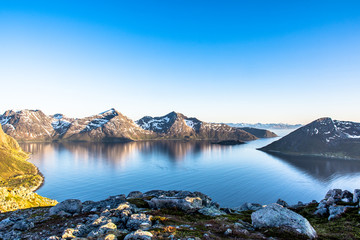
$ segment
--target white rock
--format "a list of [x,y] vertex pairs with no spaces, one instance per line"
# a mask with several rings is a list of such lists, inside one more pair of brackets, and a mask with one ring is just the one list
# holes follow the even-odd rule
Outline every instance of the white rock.
[[317,237],[317,234],[315,230],[311,225],[307,219],[296,213],[290,210],[279,205],[274,203],[267,206],[266,207],[255,212],[251,214],[252,223],[255,228],[272,227],[286,227],[292,229],[297,232],[301,234],[306,235],[312,239]]

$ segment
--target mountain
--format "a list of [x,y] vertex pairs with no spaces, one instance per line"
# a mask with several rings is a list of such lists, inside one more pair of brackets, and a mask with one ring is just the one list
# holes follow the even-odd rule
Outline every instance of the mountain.
[[79,119],[73,119],[60,118],[60,114],[57,115],[58,120],[53,122],[53,125],[58,132],[61,133],[60,138],[65,140],[80,141],[94,141],[98,142],[105,141],[115,141],[119,142],[137,140],[144,140],[153,138],[157,135],[152,132],[144,130],[137,125],[131,120],[114,109],[111,109],[96,115]]
[[154,132],[144,130],[137,125],[131,120],[114,109],[111,109],[99,114],[83,118],[70,118],[66,117],[62,114],[56,114],[49,116],[45,115],[41,110],[35,110],[7,111],[2,115],[0,115],[0,124],[2,124],[5,132],[19,141],[37,141],[41,142],[46,141],[90,141],[99,142],[116,141],[121,142],[126,141],[151,139],[157,137]]
[[140,119],[136,122],[142,129],[151,131],[157,133],[159,139],[181,139],[204,140],[216,141],[229,140],[233,140],[248,141],[258,139],[253,135],[240,129],[231,127],[225,124],[221,124],[209,123],[203,122],[195,118],[190,118],[180,113],[173,112],[161,117],[153,117],[147,116]]
[[225,124],[209,123],[203,122],[195,118],[189,118],[180,113],[173,112],[161,117],[144,117],[135,122],[118,112],[113,108],[109,110],[92,116],[81,118],[69,118],[60,113],[52,115],[47,115],[39,110],[6,111],[3,115],[0,115],[0,122],[3,126],[4,132],[15,138],[18,141],[27,142],[64,141],[112,142],[121,142],[145,140],[159,140],[163,139],[176,140],[190,139],[195,140],[223,141],[225,140],[248,141],[257,139],[257,137],[268,137],[277,136],[272,133],[265,130],[249,129],[242,129],[231,127]]
[[42,111],[38,110],[23,110],[15,112],[15,111],[10,110],[1,115],[0,116],[0,123],[3,127],[4,132],[13,137],[19,141],[51,141],[53,133],[52,121],[51,117],[45,115]]
[[279,136],[277,135],[273,132],[265,129],[261,129],[249,127],[241,127],[243,128],[238,128],[245,131],[251,134],[252,134],[258,138],[271,138]]
[[269,129],[296,129],[302,126],[301,124],[292,124],[274,123],[265,124],[261,123],[252,124],[246,123],[225,123],[228,125],[232,127],[237,127],[242,128],[246,127],[250,128]]
[[258,150],[269,152],[274,152],[295,155],[306,155],[330,157],[335,158],[356,159],[360,159],[360,123],[333,120],[330,118],[321,118],[314,121],[309,124],[298,129],[277,141],[274,142]]

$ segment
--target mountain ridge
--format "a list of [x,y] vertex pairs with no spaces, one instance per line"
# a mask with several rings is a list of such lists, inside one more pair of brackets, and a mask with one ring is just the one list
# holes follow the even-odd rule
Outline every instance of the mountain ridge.
[[145,116],[135,122],[124,115],[112,107],[111,109],[91,116],[80,118],[71,118],[59,113],[51,115],[46,115],[40,110],[23,110],[17,111],[9,110],[0,116],[0,124],[2,124],[5,132],[19,141],[24,142],[77,141],[102,142],[121,142],[151,140],[197,140],[220,141],[226,140],[249,141],[257,139],[254,135],[241,129],[231,127],[225,124],[203,122],[193,117],[188,117],[183,114],[174,111],[160,117]]

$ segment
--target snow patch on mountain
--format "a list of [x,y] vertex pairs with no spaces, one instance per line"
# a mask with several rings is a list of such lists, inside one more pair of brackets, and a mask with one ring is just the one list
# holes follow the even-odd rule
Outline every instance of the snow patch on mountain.
[[54,119],[58,119],[59,120],[63,118],[63,115],[61,114],[55,114],[52,116]]
[[164,125],[168,123],[169,123],[170,119],[169,117],[164,117],[162,118],[152,119],[146,122],[147,121],[142,121],[140,124],[140,121],[136,121],[136,122],[139,126],[145,130],[150,130],[156,128],[154,129],[162,130]]
[[102,127],[104,125],[110,120],[107,119],[95,119],[93,120],[89,123],[88,124],[82,131],[83,132],[91,131],[91,130]]
[[195,124],[193,124],[195,123],[191,120],[186,119],[184,120],[186,125],[194,129]]
[[6,124],[10,121],[11,117],[7,116],[3,116],[1,117],[0,118],[0,123],[1,125],[5,125]]
[[53,128],[57,133],[61,135],[65,134],[67,130],[68,130],[71,125],[71,123],[67,121],[63,120],[64,121],[57,120],[59,121],[53,121],[51,124]]

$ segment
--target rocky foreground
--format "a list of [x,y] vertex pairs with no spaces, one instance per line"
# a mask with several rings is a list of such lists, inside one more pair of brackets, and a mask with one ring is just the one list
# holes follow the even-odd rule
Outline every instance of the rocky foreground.
[[360,189],[353,193],[336,189],[329,191],[323,200],[306,204],[300,202],[296,205],[290,206],[284,201],[280,200],[276,203],[265,206],[252,203],[246,203],[237,208],[221,208],[206,195],[199,192],[177,191],[163,191],[157,190],[144,193],[138,192],[131,192],[128,196],[122,195],[113,196],[99,202],[87,201],[83,202],[73,199],[64,201],[53,207],[33,208],[4,213],[0,213],[0,239],[124,239],[128,240],[133,239],[315,239],[360,239],[360,218],[359,207]]

